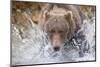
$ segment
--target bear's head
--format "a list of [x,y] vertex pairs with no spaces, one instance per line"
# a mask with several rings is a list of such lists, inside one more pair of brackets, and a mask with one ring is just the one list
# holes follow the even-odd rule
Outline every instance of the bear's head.
[[69,41],[73,36],[75,32],[76,32],[78,27],[77,24],[77,23],[73,15],[73,11],[69,10],[65,10],[64,8],[60,8],[55,5],[56,6],[52,6],[52,9],[50,9],[47,11],[45,10],[43,15],[42,13],[42,17],[40,21],[40,23],[41,21],[40,26],[42,26],[42,29],[46,32],[47,32],[49,38],[52,45],[54,49],[54,51],[56,51],[60,50],[61,46],[63,46],[65,42],[65,41]]

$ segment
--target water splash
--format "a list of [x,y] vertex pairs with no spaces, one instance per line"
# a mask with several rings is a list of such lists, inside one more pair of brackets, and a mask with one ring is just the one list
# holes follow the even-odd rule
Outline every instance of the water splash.
[[[34,64],[38,64],[53,63],[68,62],[83,61],[95,60],[95,48],[94,50],[95,46],[95,21],[94,17],[92,20],[94,21],[90,21],[84,20],[84,22],[82,26],[82,31],[84,31],[83,34],[87,37],[85,38],[90,45],[90,51],[91,49],[90,53],[85,53],[84,57],[79,57],[78,51],[79,50],[75,48],[71,45],[68,45],[70,44],[64,46],[63,49],[57,52],[54,52],[50,43],[48,39],[47,38],[47,34],[41,30],[40,31],[39,27],[32,22],[30,17],[25,13],[24,15],[29,19],[29,24],[30,22],[32,26],[29,31],[22,34],[29,37],[26,37],[22,39],[19,31],[17,27],[15,26],[17,25],[12,24],[12,64],[15,65],[21,65]],[[75,39],[72,40],[76,41]],[[76,44],[77,46],[77,43]]]

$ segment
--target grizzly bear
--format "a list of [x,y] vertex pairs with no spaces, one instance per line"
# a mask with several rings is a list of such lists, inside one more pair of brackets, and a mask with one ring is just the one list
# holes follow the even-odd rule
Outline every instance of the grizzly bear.
[[54,51],[59,51],[62,45],[64,45],[65,42],[69,41],[80,28],[82,21],[81,16],[78,9],[76,9],[78,8],[72,5],[68,5],[52,4],[46,4],[44,5],[43,5],[40,16],[39,15],[39,19],[38,23],[39,21],[39,26],[43,31],[47,32],[48,36],[53,47]]

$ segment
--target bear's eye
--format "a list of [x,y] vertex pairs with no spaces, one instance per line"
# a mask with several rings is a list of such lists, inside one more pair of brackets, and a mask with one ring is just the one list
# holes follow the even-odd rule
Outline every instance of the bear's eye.
[[52,33],[53,33],[56,31],[54,30],[49,31]]
[[59,33],[63,33],[65,31],[60,30],[62,31],[58,31]]

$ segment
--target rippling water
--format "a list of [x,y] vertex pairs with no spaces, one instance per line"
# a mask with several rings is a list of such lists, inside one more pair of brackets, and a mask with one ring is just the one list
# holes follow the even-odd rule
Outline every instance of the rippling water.
[[[64,46],[63,46],[61,50],[57,52],[54,52],[50,43],[48,39],[47,38],[47,34],[38,28],[38,26],[34,24],[33,23],[32,28],[24,33],[23,32],[23,36],[26,36],[22,39],[19,31],[17,27],[15,26],[17,25],[12,24],[12,64],[15,65],[21,65],[34,64],[38,64],[53,63],[68,62],[86,61],[95,60],[95,17],[94,17],[90,20],[84,20],[84,22],[82,26],[82,29],[80,29],[84,32],[81,34],[84,34],[86,36],[85,39],[89,44],[90,46],[89,52],[84,54],[84,57],[79,57],[77,44],[76,42],[76,47],[71,46],[73,45],[68,44]],[[31,22],[32,22],[30,18],[28,18]],[[72,39],[75,41],[77,40]]]

